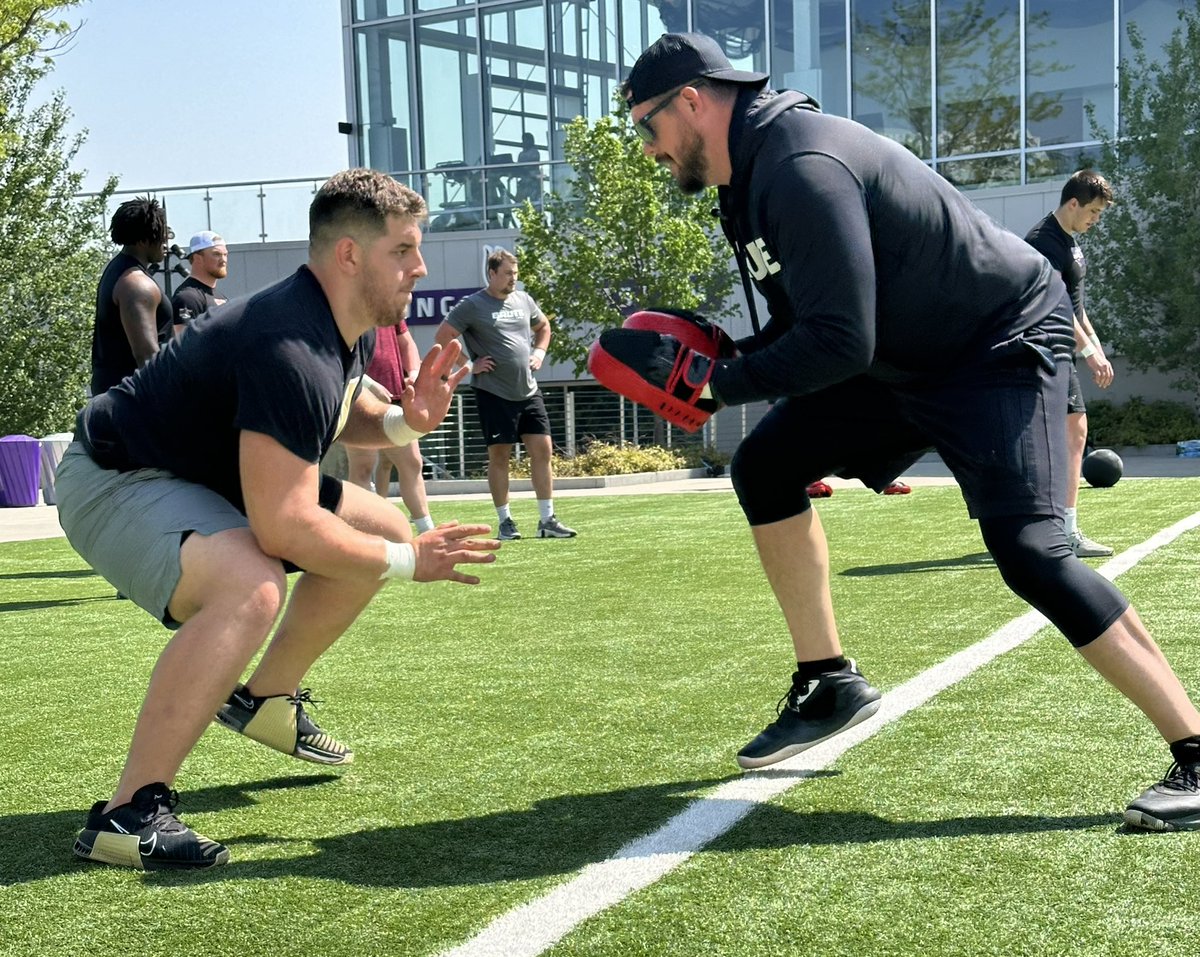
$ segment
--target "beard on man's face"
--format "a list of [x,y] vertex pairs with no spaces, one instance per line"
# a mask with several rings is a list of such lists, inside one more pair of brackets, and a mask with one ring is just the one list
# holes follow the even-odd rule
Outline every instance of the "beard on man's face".
[[708,184],[708,166],[703,150],[703,143],[698,133],[693,132],[685,143],[677,163],[676,180],[681,191],[686,195],[694,195],[704,190]]

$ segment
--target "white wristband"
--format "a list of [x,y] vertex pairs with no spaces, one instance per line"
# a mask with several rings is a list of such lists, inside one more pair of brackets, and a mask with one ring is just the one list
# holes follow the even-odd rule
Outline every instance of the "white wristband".
[[406,422],[402,409],[393,405],[384,414],[382,424],[384,432],[394,446],[403,446],[420,439],[427,434],[411,428]]
[[416,560],[414,547],[408,543],[398,543],[385,540],[388,567],[380,576],[380,580],[399,578],[408,581],[412,581],[414,577]]
[[546,355],[546,350],[541,348],[535,348],[532,353],[532,356],[540,361],[545,359]]
[[1089,342],[1087,346],[1078,353],[1079,356],[1085,359],[1095,354],[1096,350],[1093,343]]

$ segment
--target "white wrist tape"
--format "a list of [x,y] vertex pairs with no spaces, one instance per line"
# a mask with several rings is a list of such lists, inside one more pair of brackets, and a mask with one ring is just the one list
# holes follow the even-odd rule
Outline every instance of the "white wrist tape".
[[544,360],[546,356],[546,350],[541,348],[535,348],[532,353],[532,356],[540,360]]
[[420,439],[427,434],[411,428],[405,420],[402,409],[393,405],[384,414],[382,424],[384,432],[394,446],[403,446]]
[[1096,350],[1095,345],[1091,342],[1089,342],[1086,347],[1081,350],[1078,354],[1081,357],[1085,359],[1095,354]]
[[408,543],[398,543],[390,541],[385,541],[388,567],[380,576],[380,580],[393,579],[413,580],[415,572],[415,551],[412,545]]

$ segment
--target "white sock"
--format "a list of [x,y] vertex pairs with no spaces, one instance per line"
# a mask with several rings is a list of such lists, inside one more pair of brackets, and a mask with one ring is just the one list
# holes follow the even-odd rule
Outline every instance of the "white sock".
[[537,502],[539,510],[540,518],[543,521],[550,519],[554,513],[552,499],[543,500],[539,499]]
[[1066,532],[1068,538],[1072,537],[1075,533],[1077,529],[1077,508],[1065,508],[1064,521]]
[[501,522],[506,521],[511,519],[510,505],[506,503],[505,505],[499,506],[496,507],[498,517]]
[[413,520],[418,534],[433,530],[435,526],[431,516],[427,515]]

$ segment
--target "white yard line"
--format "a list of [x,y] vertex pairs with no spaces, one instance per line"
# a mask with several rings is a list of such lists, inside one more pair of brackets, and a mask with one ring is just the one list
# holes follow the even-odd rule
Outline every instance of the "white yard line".
[[[726,833],[759,804],[765,803],[829,766],[849,750],[1002,654],[1027,641],[1049,622],[1040,613],[1031,611],[1011,621],[992,634],[885,694],[879,711],[872,718],[826,742],[764,771],[750,772],[695,801],[655,831],[622,847],[609,859],[584,867],[577,876],[547,893],[500,916],[470,940],[445,952],[443,957],[536,957],[583,922],[664,876],[709,843]],[[1111,581],[1181,535],[1200,526],[1199,511],[1108,561],[1099,571]]]

